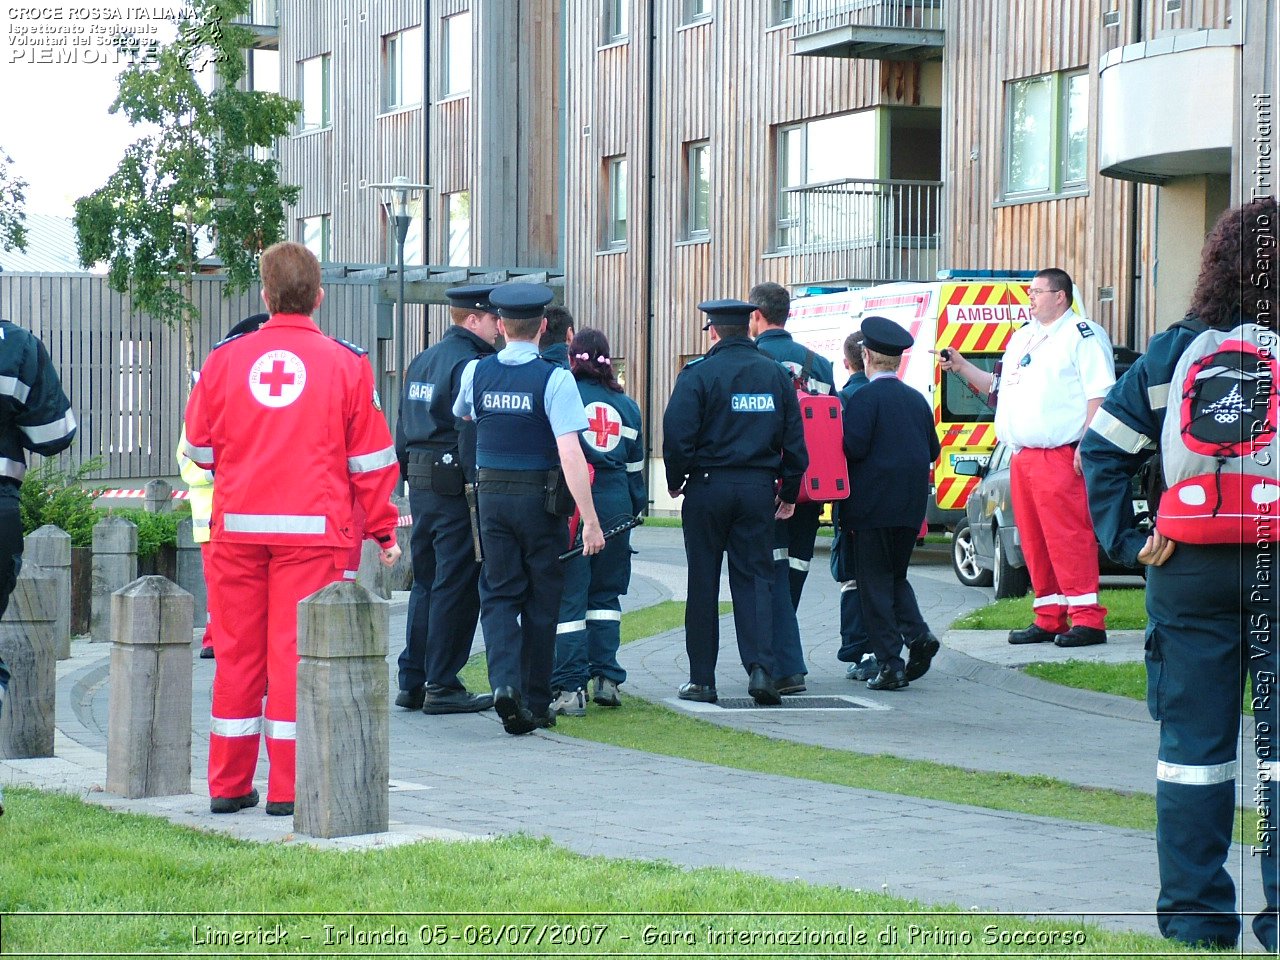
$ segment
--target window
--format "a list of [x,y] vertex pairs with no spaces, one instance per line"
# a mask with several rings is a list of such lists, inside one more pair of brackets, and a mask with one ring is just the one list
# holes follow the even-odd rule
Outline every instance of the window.
[[259,48],[253,48],[246,51],[246,71],[245,86],[247,90],[274,93],[280,93],[280,59],[278,50]]
[[709,20],[712,16],[712,8],[713,0],[684,0],[684,23],[689,24]]
[[809,0],[773,0],[773,24],[779,24],[789,22],[806,13]]
[[[955,422],[993,422],[994,410],[986,405],[984,397],[977,395],[960,377],[950,377],[943,375],[941,383],[941,402],[944,419]],[[996,364],[1001,358],[1000,353],[966,353],[964,357],[986,372],[994,372]]]
[[1043,75],[1009,83],[1007,90],[1007,133],[1005,192],[1010,197],[1052,195],[1083,188],[1086,182],[1088,139],[1088,77],[1084,72]]
[[606,205],[604,231],[604,246],[608,248],[625,248],[627,243],[628,193],[627,174],[627,161],[625,157],[612,157],[605,160],[605,189]]
[[[423,200],[419,197],[409,201],[409,222],[404,245],[404,265],[409,266],[425,265],[425,251],[423,227]],[[395,224],[387,216],[384,207],[383,214],[383,226],[386,243],[386,263],[397,263],[398,252],[396,244],[398,239]]]
[[300,218],[298,222],[298,241],[313,253],[323,263],[331,260],[331,216],[326,214],[310,217]]
[[686,145],[685,233],[686,239],[704,239],[709,236],[710,198],[710,150],[708,141],[698,141]]
[[604,0],[603,23],[603,42],[607,44],[616,42],[625,39],[629,32],[629,6],[630,0]]
[[470,200],[468,191],[444,194],[445,208],[445,234],[446,265],[465,266],[470,265],[470,237],[471,227]]
[[470,90],[472,67],[472,40],[471,17],[469,11],[444,18],[442,62],[442,94],[446,96],[464,93]]
[[779,128],[777,136],[777,248],[787,248],[829,242],[843,242],[874,234],[880,195],[873,184],[858,184],[876,178],[879,152],[878,119],[874,110],[817,119],[800,124]]
[[300,62],[300,83],[302,107],[301,118],[303,131],[322,129],[330,126],[330,54],[323,54]]
[[383,108],[389,110],[421,104],[423,93],[423,34],[420,26],[385,36],[383,54]]

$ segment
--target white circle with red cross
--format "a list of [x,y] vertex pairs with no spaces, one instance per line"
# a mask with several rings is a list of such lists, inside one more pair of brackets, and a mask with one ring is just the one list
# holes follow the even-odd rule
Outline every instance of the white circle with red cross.
[[252,365],[249,374],[249,388],[254,397],[265,406],[275,408],[285,407],[293,403],[301,394],[306,382],[306,370],[302,360],[290,351],[277,349],[267,352]]
[[585,406],[589,426],[582,434],[590,445],[596,449],[607,452],[617,447],[621,440],[622,419],[615,407],[600,401],[594,401]]

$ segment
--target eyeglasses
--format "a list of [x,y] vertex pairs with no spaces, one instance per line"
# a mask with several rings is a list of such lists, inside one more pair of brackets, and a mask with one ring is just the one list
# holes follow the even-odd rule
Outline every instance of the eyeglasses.
[[1060,292],[1049,288],[1038,289],[1034,288],[1028,288],[1028,296],[1036,296]]

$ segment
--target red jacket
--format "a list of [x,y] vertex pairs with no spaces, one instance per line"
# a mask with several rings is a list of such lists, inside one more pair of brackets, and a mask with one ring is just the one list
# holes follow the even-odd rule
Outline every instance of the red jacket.
[[[187,454],[194,462],[216,473],[216,491],[211,528],[214,541],[344,547],[356,545],[365,531],[385,546],[394,539],[398,511],[390,502],[399,474],[393,442],[376,396],[372,368],[363,351],[323,334],[308,316],[276,314],[255,333],[232,338],[211,351],[186,408]],[[364,532],[356,526],[352,510],[352,490],[366,513]]]

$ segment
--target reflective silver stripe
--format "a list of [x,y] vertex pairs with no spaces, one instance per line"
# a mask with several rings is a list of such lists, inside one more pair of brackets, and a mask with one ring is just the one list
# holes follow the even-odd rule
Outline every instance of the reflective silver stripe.
[[223,517],[224,531],[241,533],[325,534],[326,529],[326,518],[321,515],[266,515],[225,513]]
[[1089,429],[1096,433],[1120,449],[1131,454],[1135,454],[1145,449],[1154,447],[1154,440],[1128,426],[1105,410],[1100,408],[1091,421]]
[[853,591],[857,591],[857,581],[854,580],[842,582],[840,591],[841,593]]
[[586,620],[581,620],[564,622],[558,623],[556,631],[557,635],[572,633],[585,630],[587,626]]
[[639,472],[643,470],[646,463],[642,460],[641,461],[627,462],[626,467],[626,472],[630,473],[633,472]]
[[623,425],[620,429],[621,436],[626,439],[637,439],[639,435],[639,430]]
[[1095,605],[1099,602],[1097,593],[1090,593],[1088,594],[1073,596],[1066,596],[1065,601],[1068,606],[1076,606]]
[[265,724],[265,733],[267,738],[275,740],[296,740],[296,722],[266,719]]
[[22,381],[14,377],[8,376],[0,376],[0,395],[11,396],[20,403],[25,403],[29,395],[30,387]]
[[372,453],[347,458],[348,468],[350,473],[360,473],[373,471],[390,466],[394,466],[398,463],[394,446],[391,446]]
[[203,463],[211,463],[214,459],[214,452],[212,448],[207,448],[195,447],[189,441],[185,443],[184,452],[189,459],[198,464]]
[[789,558],[789,565],[791,569],[806,572],[810,569],[811,561],[794,558]]
[[773,557],[774,561],[784,561],[788,559],[788,552],[786,548],[775,548],[773,552]]
[[1163,409],[1167,406],[1170,389],[1170,383],[1150,385],[1147,390],[1150,408],[1155,412]]
[[1206,786],[1230,782],[1236,778],[1237,768],[1237,761],[1233,760],[1222,764],[1206,765],[1187,765],[1158,761],[1156,773],[1157,779],[1163,782],[1183,785]]
[[343,580],[356,580],[358,575],[358,571],[354,570],[343,570]]
[[586,617],[586,621],[608,621],[621,622],[622,616],[620,611],[601,609],[599,610],[587,610]]
[[210,518],[193,518],[193,529],[200,530],[208,530],[210,527]]
[[1047,606],[1062,606],[1066,604],[1066,598],[1064,595],[1057,594],[1034,598],[1033,608]]
[[77,426],[75,418],[72,412],[68,411],[64,416],[53,422],[41,425],[20,427],[32,443],[45,443],[66,437],[75,432]]
[[25,465],[19,461],[12,460],[5,458],[0,458],[0,476],[10,478],[21,481],[25,475],[27,469]]
[[210,733],[225,737],[239,737],[258,736],[262,729],[262,717],[229,719],[210,716]]

